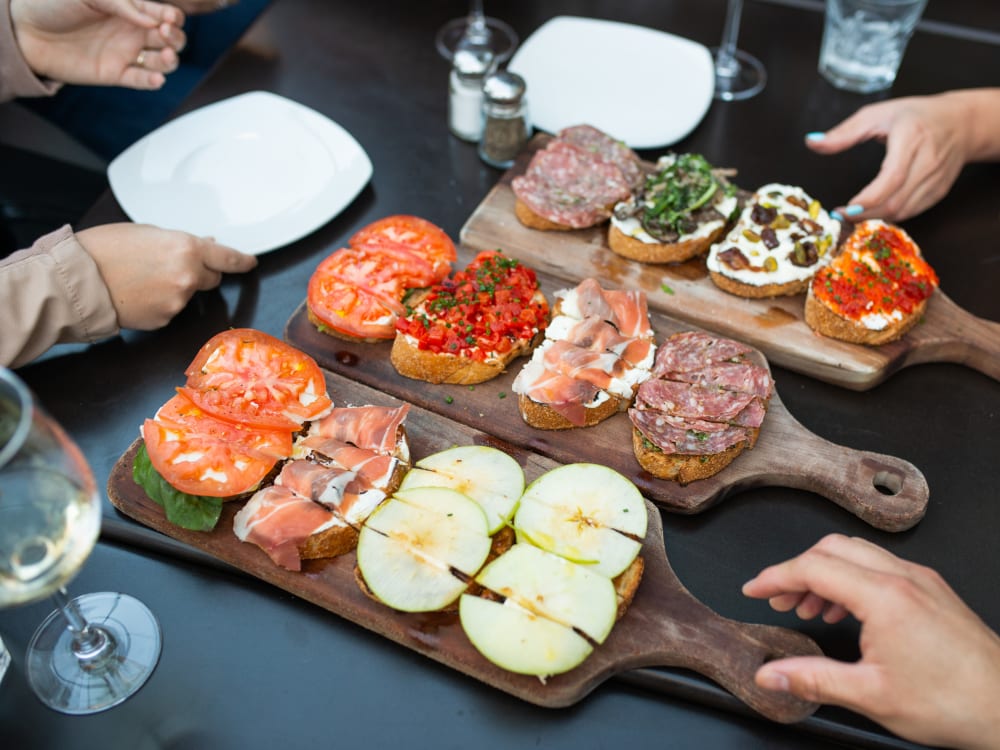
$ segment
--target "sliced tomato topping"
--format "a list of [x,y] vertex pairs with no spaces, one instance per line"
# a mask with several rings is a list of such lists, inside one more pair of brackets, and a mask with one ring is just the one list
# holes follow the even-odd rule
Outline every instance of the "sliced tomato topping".
[[432,265],[436,277],[434,281],[440,280],[448,274],[451,265],[457,258],[455,245],[448,235],[439,227],[424,219],[409,215],[393,215],[371,223],[354,234],[348,243],[354,247],[393,243],[419,255]]
[[400,301],[405,291],[399,276],[394,275],[391,267],[370,251],[348,248],[337,251],[323,261],[310,278],[307,294],[307,301],[310,311],[325,325],[336,331],[362,338],[388,339],[394,337],[396,317],[405,311]]
[[290,456],[292,448],[292,433],[287,430],[272,430],[246,426],[215,418],[207,413],[183,394],[179,393],[161,407],[153,419],[146,419],[142,427],[142,434],[151,463],[158,473],[173,487],[188,494],[216,497],[230,497],[245,493],[255,488],[267,476],[278,460]]
[[254,329],[231,329],[216,335],[203,346],[185,372],[188,378],[187,385],[182,392],[205,411],[218,418],[250,426],[275,429],[298,430],[304,422],[325,414],[332,406],[322,371],[311,357],[274,337]]

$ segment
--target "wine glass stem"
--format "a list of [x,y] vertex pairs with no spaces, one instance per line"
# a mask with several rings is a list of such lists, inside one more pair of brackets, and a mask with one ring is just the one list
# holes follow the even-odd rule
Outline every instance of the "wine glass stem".
[[83,616],[76,604],[69,596],[65,588],[60,588],[52,596],[67,623],[67,628],[73,634],[72,647],[74,655],[84,668],[99,666],[112,656],[115,646],[114,640],[108,632],[98,626],[90,625]]
[[717,57],[715,69],[717,77],[733,78],[740,70],[740,64],[735,56],[738,35],[742,10],[743,0],[728,0],[727,12],[720,46]]
[[471,0],[470,5],[470,10],[468,18],[468,26],[466,32],[466,36],[470,39],[480,44],[485,44],[488,40],[490,35],[490,31],[487,26],[484,11],[483,0]]

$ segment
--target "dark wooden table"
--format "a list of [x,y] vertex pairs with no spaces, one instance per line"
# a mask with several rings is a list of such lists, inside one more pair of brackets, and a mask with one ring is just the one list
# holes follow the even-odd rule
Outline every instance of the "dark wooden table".
[[[73,591],[120,590],[139,596],[158,614],[165,632],[162,662],[146,687],[123,706],[95,717],[66,718],[47,711],[29,694],[21,669],[29,635],[50,608],[46,602],[0,613],[0,631],[14,654],[15,667],[0,686],[0,745],[13,748],[241,748],[271,746],[562,747],[908,747],[857,715],[826,707],[798,726],[780,726],[749,714],[714,686],[691,674],[650,669],[608,682],[572,709],[548,710],[525,704],[256,580],[184,555],[106,506],[105,536],[73,585]],[[374,180],[343,213],[308,237],[262,257],[259,270],[200,295],[166,329],[153,333],[130,332],[94,347],[66,347],[19,372],[80,444],[102,484],[146,417],[168,398],[198,346],[227,326],[252,326],[278,336],[302,299],[313,267],[362,225],[391,213],[414,213],[434,221],[454,236],[501,174],[478,160],[474,147],[447,135],[447,65],[433,50],[433,34],[441,23],[466,11],[464,2],[331,3],[326,0],[278,0],[185,105],[185,111],[249,90],[265,89],[301,102],[334,119],[357,137],[374,162]],[[700,516],[663,515],[667,553],[681,581],[711,609],[734,619],[795,627],[814,638],[830,656],[857,658],[857,625],[803,623],[741,596],[740,585],[764,566],[795,554],[832,530],[864,537],[940,571],[989,625],[1000,628],[995,531],[1000,525],[1000,383],[958,365],[921,365],[903,370],[869,392],[854,392],[776,368],[777,388],[787,408],[810,429],[837,444],[904,457],[922,469],[932,490],[927,516],[915,529],[897,534],[880,532],[812,493],[785,489],[746,490]],[[736,166],[745,185],[776,181],[802,184],[828,205],[843,203],[876,172],[882,151],[874,143],[837,158],[814,157],[802,144],[803,133],[829,127],[872,98],[836,91],[815,73],[823,17],[820,3],[788,1],[746,3],[739,45],[762,59],[770,77],[764,93],[744,103],[715,103],[701,124],[677,149],[700,151],[715,163]],[[933,210],[905,224],[938,272],[949,297],[978,316],[1000,321],[997,195],[1000,167],[984,164],[966,169],[951,195]],[[988,1],[933,2],[906,56],[893,95],[995,84],[1000,62],[1000,12]],[[510,0],[486,8],[511,22],[524,39],[553,15],[581,15],[641,24],[679,34],[710,46],[719,42],[725,2]],[[89,212],[88,224],[124,218],[110,193]],[[659,96],[669,96],[671,74],[665,71]]]

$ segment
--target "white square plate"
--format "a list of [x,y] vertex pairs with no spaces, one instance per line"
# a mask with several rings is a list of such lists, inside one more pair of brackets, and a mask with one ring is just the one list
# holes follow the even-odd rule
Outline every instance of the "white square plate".
[[523,43],[507,67],[525,78],[530,119],[537,128],[553,133],[567,126],[589,124],[635,148],[656,148],[670,145],[686,137],[703,118],[713,98],[714,74],[710,52],[703,45],[665,32],[630,24],[561,15],[545,23]]
[[109,185],[124,211],[134,221],[216,238],[218,242],[255,255],[290,244],[328,222],[350,204],[372,176],[372,163],[358,142],[341,126],[308,107],[269,92],[256,91],[223,100],[183,115],[145,136],[113,160],[108,168]]

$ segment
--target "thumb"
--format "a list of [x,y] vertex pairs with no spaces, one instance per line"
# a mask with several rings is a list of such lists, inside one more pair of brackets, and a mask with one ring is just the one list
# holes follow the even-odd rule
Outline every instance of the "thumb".
[[840,706],[861,713],[865,713],[867,698],[875,681],[870,673],[871,668],[861,664],[840,662],[833,659],[818,657],[797,657],[773,661],[764,665],[756,672],[755,683],[765,689],[789,693],[806,701]]
[[240,273],[248,271],[257,266],[258,262],[255,256],[243,253],[227,246],[216,243],[209,239],[203,257],[203,263],[209,269],[225,273]]

